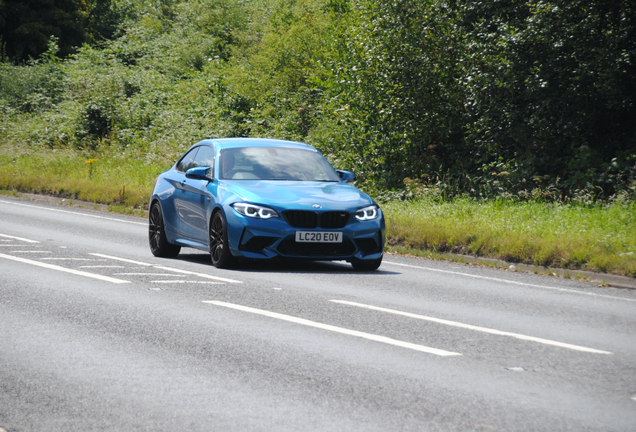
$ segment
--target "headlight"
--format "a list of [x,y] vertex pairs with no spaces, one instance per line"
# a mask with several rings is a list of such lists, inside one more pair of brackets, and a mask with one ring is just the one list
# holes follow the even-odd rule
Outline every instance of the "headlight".
[[242,215],[255,218],[263,219],[267,219],[275,217],[279,217],[278,213],[274,210],[269,208],[256,205],[252,204],[242,203],[235,203],[231,205],[236,211]]
[[367,207],[357,210],[355,214],[355,218],[360,221],[365,221],[372,220],[378,218],[380,213],[379,208],[375,205]]

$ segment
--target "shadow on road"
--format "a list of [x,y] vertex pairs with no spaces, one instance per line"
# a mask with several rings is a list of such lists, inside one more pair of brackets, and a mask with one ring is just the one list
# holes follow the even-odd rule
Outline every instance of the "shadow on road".
[[[313,273],[336,274],[355,274],[376,275],[399,274],[398,272],[384,270],[381,266],[378,270],[372,271],[357,271],[352,268],[350,264],[344,261],[321,261],[299,260],[242,260],[238,262],[229,270],[249,273],[270,272],[293,273]],[[212,267],[209,253],[182,253],[174,259]]]

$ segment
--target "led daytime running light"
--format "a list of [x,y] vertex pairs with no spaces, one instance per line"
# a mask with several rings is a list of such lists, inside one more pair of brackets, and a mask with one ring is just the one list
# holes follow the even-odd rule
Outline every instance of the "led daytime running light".
[[366,221],[375,219],[379,217],[379,210],[377,206],[368,206],[370,207],[363,208],[356,211],[355,216],[357,220],[362,221]]
[[231,205],[236,211],[242,215],[249,217],[263,219],[269,219],[275,217],[279,217],[276,211],[272,209],[252,204],[242,203],[235,203]]

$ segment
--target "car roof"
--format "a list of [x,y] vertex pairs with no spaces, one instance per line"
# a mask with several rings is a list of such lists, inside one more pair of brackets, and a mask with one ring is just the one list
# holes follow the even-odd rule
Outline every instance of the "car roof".
[[219,149],[250,147],[269,147],[292,148],[298,148],[300,149],[317,151],[314,147],[308,144],[304,143],[284,140],[264,138],[220,138],[216,139],[205,139],[194,145],[203,144],[215,145]]

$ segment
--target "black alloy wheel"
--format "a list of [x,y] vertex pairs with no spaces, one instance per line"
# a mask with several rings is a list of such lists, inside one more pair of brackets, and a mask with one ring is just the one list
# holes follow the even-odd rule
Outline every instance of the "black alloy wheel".
[[218,268],[228,268],[232,266],[234,259],[229,249],[227,230],[227,225],[223,214],[219,209],[213,216],[210,224],[209,235],[209,246],[212,264]]
[[149,242],[151,251],[154,256],[159,257],[171,258],[175,257],[179,254],[181,247],[169,243],[165,233],[162,211],[159,203],[155,202],[151,208],[149,215]]

